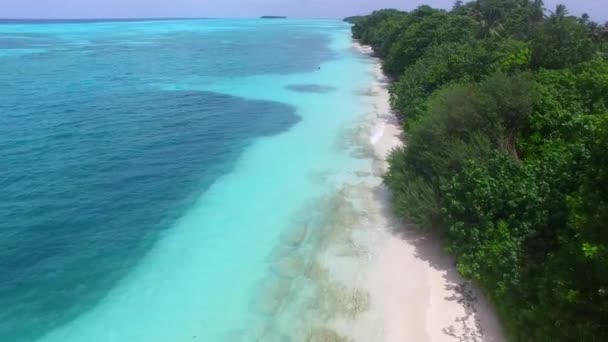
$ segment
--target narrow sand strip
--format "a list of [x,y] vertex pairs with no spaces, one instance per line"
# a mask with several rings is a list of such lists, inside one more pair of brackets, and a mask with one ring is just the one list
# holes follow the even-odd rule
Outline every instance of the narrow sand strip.
[[[463,341],[475,341],[491,342],[505,341],[499,324],[494,313],[480,292],[472,285],[460,277],[455,268],[454,260],[443,251],[441,241],[430,234],[421,232],[411,225],[395,220],[390,211],[390,193],[382,184],[375,189],[375,199],[380,210],[375,231],[376,249],[371,252],[372,264],[368,281],[371,305],[375,315],[380,315],[381,335],[386,342]],[[392,149],[399,146],[403,143],[401,127],[390,109],[388,88],[389,82],[381,70],[381,61],[377,59],[373,70],[375,79],[368,92],[374,99],[375,119],[372,115],[370,140],[375,153],[376,161],[381,163],[384,171],[387,167],[386,158]],[[372,53],[371,48],[355,44],[356,49],[371,57]]]

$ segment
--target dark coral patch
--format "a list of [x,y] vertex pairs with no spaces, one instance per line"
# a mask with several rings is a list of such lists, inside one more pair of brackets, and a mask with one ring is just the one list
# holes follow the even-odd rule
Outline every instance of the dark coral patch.
[[290,85],[286,88],[292,91],[307,93],[328,93],[334,91],[335,89],[334,87],[326,86],[315,84],[300,84],[296,85]]

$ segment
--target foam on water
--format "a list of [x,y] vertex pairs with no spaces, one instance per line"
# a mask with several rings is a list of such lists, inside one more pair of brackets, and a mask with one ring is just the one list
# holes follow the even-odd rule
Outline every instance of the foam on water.
[[376,144],[380,139],[384,133],[385,128],[385,124],[382,122],[375,126],[374,127],[373,132],[371,136],[370,137],[370,143],[372,144]]

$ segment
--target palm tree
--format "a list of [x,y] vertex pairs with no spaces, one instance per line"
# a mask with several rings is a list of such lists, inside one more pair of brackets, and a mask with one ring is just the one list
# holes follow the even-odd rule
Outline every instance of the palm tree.
[[461,0],[456,0],[454,4],[452,10],[455,10],[453,11],[460,9],[463,5],[463,1]]
[[544,13],[545,9],[543,0],[535,0],[530,3],[529,1],[525,1],[529,4],[529,18],[531,21],[536,23],[541,21],[544,17]]
[[471,9],[470,14],[479,24],[481,35],[484,37],[494,37],[501,38],[501,32],[505,30],[502,21],[505,17],[504,8],[490,1],[479,1]]
[[553,22],[554,23],[558,23],[562,21],[567,17],[569,13],[565,5],[561,4],[557,5],[555,10],[554,12],[550,12],[549,20]]

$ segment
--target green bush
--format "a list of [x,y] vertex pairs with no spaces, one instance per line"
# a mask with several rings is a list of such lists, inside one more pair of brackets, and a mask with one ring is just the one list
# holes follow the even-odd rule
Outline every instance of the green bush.
[[382,11],[357,21],[352,32],[368,40],[380,56],[385,56],[384,70],[396,80],[391,90],[392,107],[401,115],[407,132],[406,147],[395,150],[389,157],[390,169],[383,179],[393,194],[393,207],[397,216],[440,231],[444,235],[448,250],[455,256],[460,273],[479,284],[494,302],[512,341],[558,341],[589,342],[608,341],[608,62],[604,58],[608,49],[608,27],[569,15],[562,5],[544,17],[541,0],[476,0],[464,4],[458,2],[450,12],[423,6],[412,12]]
[[393,108],[397,111],[408,127],[424,114],[428,107],[428,100],[435,91],[450,84],[468,82],[478,82],[493,72],[514,73],[524,69],[529,65],[530,54],[527,44],[512,40],[505,40],[500,42],[480,41],[471,40],[466,42],[452,43],[446,43],[429,48],[426,53],[413,64],[406,69],[399,79],[391,88],[391,101]]
[[[479,84],[471,84],[455,85],[441,91],[430,101],[428,111],[412,129],[408,138],[408,147],[393,154],[390,160],[390,168],[385,180],[394,193],[396,212],[402,217],[411,218],[415,215],[418,222],[437,222],[436,205],[430,206],[429,210],[420,210],[421,203],[438,203],[440,199],[438,194],[439,186],[442,180],[450,178],[461,170],[467,160],[486,160],[494,149],[502,148],[506,151],[514,153],[510,139],[521,124],[526,121],[526,116],[531,110],[531,83],[527,74],[508,76],[498,74]],[[416,189],[424,189],[417,198],[411,185]],[[417,201],[418,197],[425,200]]]

